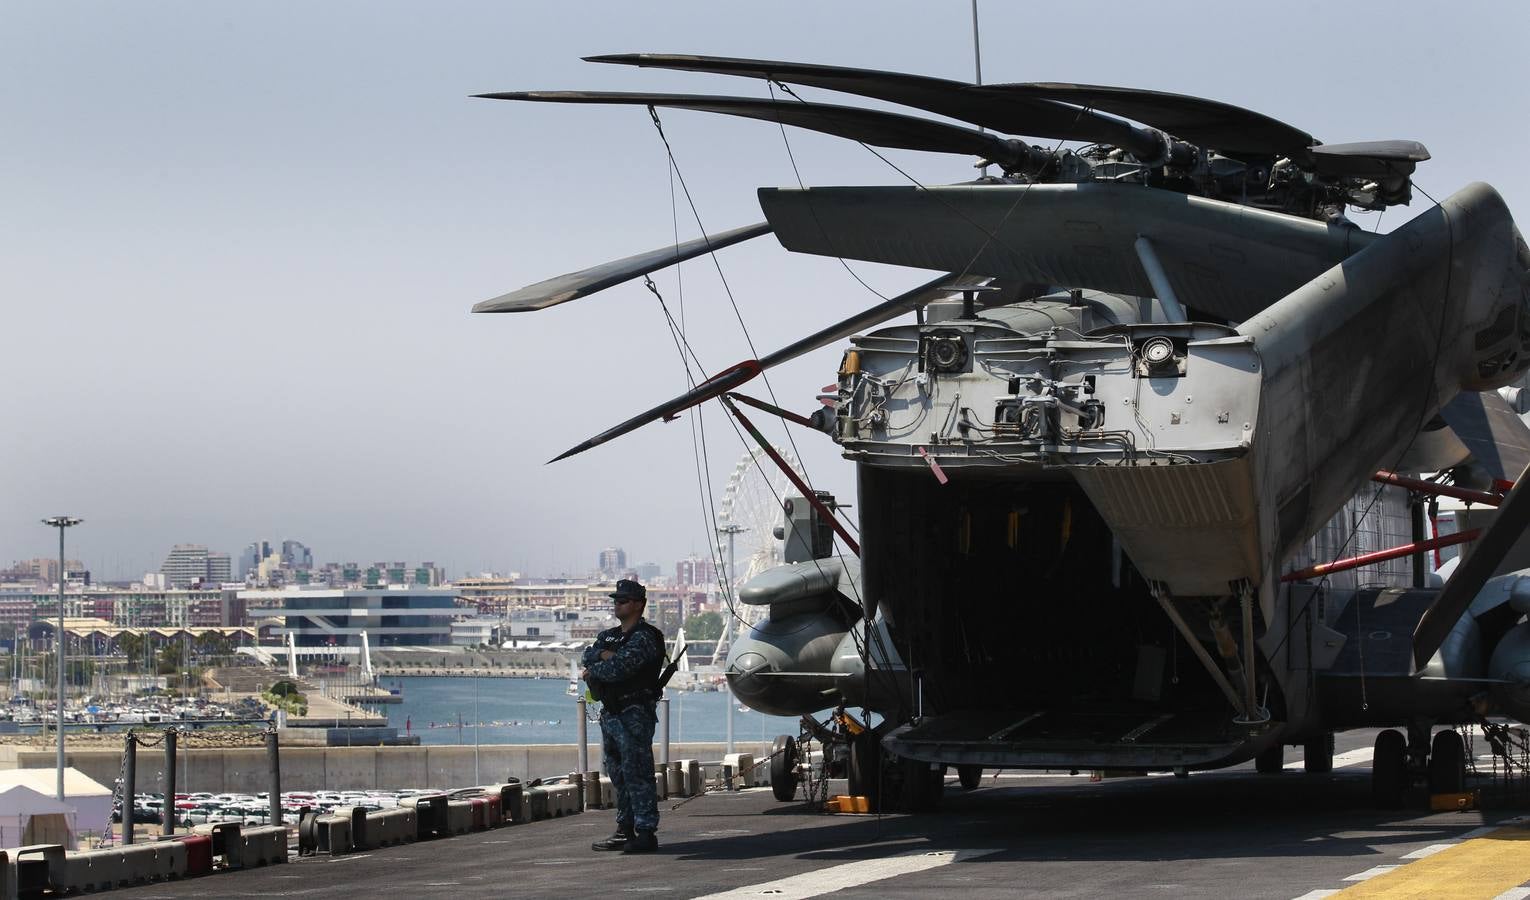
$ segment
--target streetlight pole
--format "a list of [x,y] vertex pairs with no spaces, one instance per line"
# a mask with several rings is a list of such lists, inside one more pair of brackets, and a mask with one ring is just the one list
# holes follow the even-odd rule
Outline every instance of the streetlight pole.
[[[728,541],[728,567],[725,596],[728,606],[727,614],[724,619],[725,627],[723,639],[731,656],[734,621],[736,614],[734,601],[736,590],[735,537],[747,528],[731,522],[717,528],[718,533],[727,535]],[[729,754],[735,752],[734,729],[734,704],[730,686],[724,674],[723,691],[727,698],[726,737],[726,749]]]
[[44,524],[58,529],[59,535],[58,627],[56,637],[57,675],[57,700],[56,717],[57,739],[57,799],[62,803],[65,799],[65,736],[64,732],[65,700],[65,611],[64,607],[66,572],[65,549],[65,529],[82,523],[82,519],[69,516],[56,516],[41,520]]

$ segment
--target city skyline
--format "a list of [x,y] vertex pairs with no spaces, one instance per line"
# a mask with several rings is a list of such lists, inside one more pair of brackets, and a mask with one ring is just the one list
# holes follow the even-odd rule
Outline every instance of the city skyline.
[[[694,450],[691,418],[654,426],[550,467],[548,458],[686,388],[685,374],[655,298],[638,282],[536,315],[471,316],[471,304],[549,277],[696,236],[761,220],[757,186],[959,182],[975,177],[971,158],[881,150],[904,175],[851,141],[672,109],[661,120],[688,190],[680,191],[646,110],[511,104],[470,98],[477,92],[524,89],[596,89],[768,95],[757,81],[583,64],[581,55],[651,50],[822,62],[970,80],[974,70],[969,3],[785,3],[744,23],[734,6],[681,0],[661,8],[593,1],[572,29],[566,6],[538,0],[521,4],[351,5],[12,4],[0,33],[8,130],[0,286],[8,302],[7,400],[26,414],[0,447],[0,559],[56,555],[56,537],[36,520],[64,512],[86,520],[67,534],[68,554],[113,581],[155,570],[172,544],[191,541],[234,554],[256,535],[299,534],[326,559],[433,559],[456,575],[471,571],[585,572],[600,547],[619,541],[634,560],[672,561],[713,544],[711,515],[743,446],[714,407],[704,412],[706,454]],[[1297,5],[1265,18],[1144,15],[1139,4],[1095,4],[1086,26],[1067,7],[983,4],[984,80],[1104,83],[1194,94],[1257,110],[1333,142],[1413,138],[1429,147],[1412,206],[1353,218],[1362,229],[1392,230],[1472,181],[1490,181],[1522,220],[1530,211],[1530,176],[1521,161],[1530,126],[1517,112],[1530,67],[1516,40],[1530,28],[1530,6],[1468,2],[1447,6],[1372,2]],[[728,288],[706,258],[654,278],[708,373],[764,354],[879,301],[835,260],[788,254],[768,237],[717,254]],[[843,346],[831,346],[776,369],[748,390],[801,413],[834,377]],[[826,436],[799,429],[790,436],[815,486],[855,504],[855,471]],[[873,289],[888,296],[932,277],[917,270],[850,263]],[[763,415],[758,423],[778,443],[787,433]],[[803,90],[803,99],[848,102],[834,93]]]
[[[93,583],[123,583],[141,580],[146,574],[166,574],[167,563],[184,549],[194,548],[201,551],[203,558],[223,556],[225,566],[230,566],[228,582],[240,582],[240,558],[206,543],[178,542],[159,556],[160,563],[138,571],[126,571],[119,575],[98,567],[71,547],[68,562],[72,573],[76,567],[90,573]],[[470,578],[488,572],[504,575],[514,572],[525,578],[550,577],[581,577],[604,573],[598,557],[607,550],[625,551],[623,547],[609,545],[595,553],[595,562],[582,568],[522,568],[512,567],[459,569],[445,563],[429,560],[417,551],[404,554],[403,559],[417,561],[422,565],[437,565],[445,570],[448,579]],[[671,581],[676,578],[676,568],[691,560],[707,560],[705,553],[695,553],[668,560],[643,558],[633,555],[627,556],[623,574],[629,571],[642,577],[644,567],[657,567],[659,580]],[[50,573],[57,568],[57,557],[19,555],[0,551],[0,570],[35,564],[45,569],[46,580],[54,578]],[[326,567],[355,563],[365,567],[397,558],[393,557],[364,556],[353,559],[331,559],[326,556],[311,555],[310,569],[319,571]],[[296,544],[311,553],[313,549],[298,541],[282,540],[282,544]],[[704,565],[704,573],[711,574],[710,565]],[[281,544],[272,544],[272,550],[280,550]]]

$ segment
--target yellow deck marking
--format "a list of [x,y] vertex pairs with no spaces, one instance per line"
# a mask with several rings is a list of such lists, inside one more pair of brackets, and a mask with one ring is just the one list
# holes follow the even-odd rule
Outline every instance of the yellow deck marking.
[[1530,880],[1530,828],[1505,827],[1401,866],[1337,893],[1334,898],[1427,898],[1433,900],[1452,898],[1489,900]]

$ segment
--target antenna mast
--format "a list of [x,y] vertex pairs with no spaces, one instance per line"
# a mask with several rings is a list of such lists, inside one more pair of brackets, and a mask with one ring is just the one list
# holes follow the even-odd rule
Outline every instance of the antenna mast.
[[[981,68],[981,54],[978,9],[978,0],[972,0],[971,5],[975,72],[975,84],[979,85],[983,83]],[[981,177],[988,178],[988,165],[983,165],[980,171]],[[987,130],[980,127],[980,132]]]

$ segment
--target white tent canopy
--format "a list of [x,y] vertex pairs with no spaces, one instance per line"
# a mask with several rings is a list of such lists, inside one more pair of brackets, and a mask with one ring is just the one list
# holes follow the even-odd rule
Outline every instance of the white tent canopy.
[[0,848],[10,848],[40,843],[67,843],[70,834],[75,831],[76,808],[22,785],[0,788]]
[[61,843],[70,848],[76,847],[80,832],[102,833],[109,828],[113,801],[112,791],[73,768],[65,768],[65,800],[62,804],[56,799],[57,769],[20,769],[0,770],[0,847],[14,847],[34,843]]

